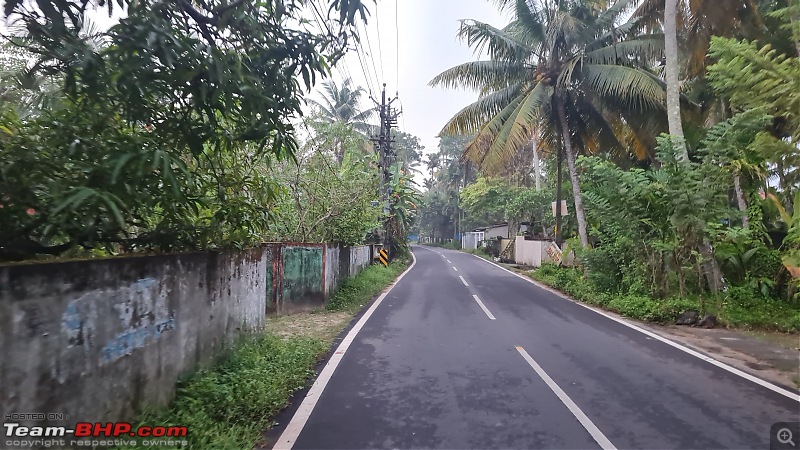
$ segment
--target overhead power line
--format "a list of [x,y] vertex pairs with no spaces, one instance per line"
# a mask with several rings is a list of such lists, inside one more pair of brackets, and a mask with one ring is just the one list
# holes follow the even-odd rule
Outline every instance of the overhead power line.
[[381,82],[378,77],[378,72],[375,65],[374,54],[373,50],[371,46],[371,42],[369,38],[369,34],[366,26],[362,26],[364,32],[364,36],[366,40],[370,58],[369,58],[372,64],[371,66],[373,70],[374,76],[377,82],[378,87],[380,87]]
[[365,79],[370,96],[374,95],[375,89],[373,89],[372,79],[369,71],[368,71],[364,61],[365,57],[360,47],[356,47],[356,53]]
[[396,42],[396,64],[395,68],[396,72],[396,88],[399,92],[399,47],[399,19],[398,10],[399,10],[398,6],[399,0],[395,0],[395,20]]
[[382,57],[382,50],[381,39],[379,18],[380,14],[378,10],[378,3],[376,2],[375,16],[376,20],[376,24],[378,43],[378,48],[379,50],[378,54],[380,63],[381,71],[381,77],[384,82],[386,81],[384,69],[384,65]]

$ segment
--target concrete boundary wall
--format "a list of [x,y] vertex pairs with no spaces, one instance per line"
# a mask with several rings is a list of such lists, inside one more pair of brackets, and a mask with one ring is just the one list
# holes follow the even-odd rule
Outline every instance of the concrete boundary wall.
[[514,244],[515,246],[515,262],[518,264],[523,264],[527,266],[537,267],[541,267],[542,264],[552,262],[552,258],[547,254],[546,249],[550,245],[550,241],[532,240],[527,240],[522,236],[517,236]]
[[[146,406],[165,406],[174,396],[177,379],[212,362],[243,334],[264,331],[266,315],[320,308],[344,280],[360,272],[372,262],[370,246],[348,247],[320,244],[270,243],[250,250],[227,252],[205,252],[0,266],[0,414],[41,412],[63,414],[80,421],[99,422],[131,419]],[[45,421],[41,425],[60,425]]]

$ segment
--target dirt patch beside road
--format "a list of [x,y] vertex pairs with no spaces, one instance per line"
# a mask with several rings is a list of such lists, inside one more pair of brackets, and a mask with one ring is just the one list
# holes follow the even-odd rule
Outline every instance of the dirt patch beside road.
[[270,317],[267,320],[267,330],[283,338],[298,337],[307,337],[325,340],[326,341],[332,341],[341,330],[349,323],[352,318],[352,314],[345,312],[335,312],[319,311],[321,312],[302,313],[284,316]]
[[641,324],[654,332],[707,354],[722,362],[769,381],[789,387],[800,388],[800,335],[783,333],[761,331],[755,332],[724,329],[709,329],[669,325]]

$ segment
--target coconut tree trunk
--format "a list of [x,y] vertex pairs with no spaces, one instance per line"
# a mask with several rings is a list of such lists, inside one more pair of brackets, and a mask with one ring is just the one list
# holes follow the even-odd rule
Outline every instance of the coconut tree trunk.
[[538,152],[538,142],[535,138],[532,140],[533,150],[533,159],[534,177],[535,189],[537,192],[541,191],[541,183],[540,162]]
[[677,23],[676,18],[677,14],[678,0],[665,0],[664,24],[666,69],[666,83],[667,111],[669,131],[673,139],[673,145],[677,147],[681,158],[688,161],[688,152],[685,145],[681,120],[680,103],[679,70],[680,66],[679,61],[677,38]]
[[743,226],[745,229],[749,228],[749,218],[747,212],[748,207],[743,191],[741,184],[741,177],[738,172],[734,174],[734,187],[738,205],[738,207],[741,213],[741,218]]
[[[571,137],[564,104],[562,99],[558,98],[556,101],[556,106],[562,131],[562,137],[570,175],[575,206],[575,210],[580,240],[583,247],[589,247],[587,227],[580,189],[578,176],[575,161],[575,155],[572,149]],[[556,205],[556,209],[560,209],[561,205]]]

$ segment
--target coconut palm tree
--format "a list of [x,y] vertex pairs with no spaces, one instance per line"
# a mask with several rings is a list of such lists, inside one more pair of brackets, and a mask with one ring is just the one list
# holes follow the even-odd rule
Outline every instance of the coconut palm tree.
[[365,91],[360,87],[353,87],[351,78],[345,78],[339,86],[334,80],[325,81],[321,92],[322,102],[312,99],[308,100],[310,104],[317,108],[322,117],[331,122],[337,122],[352,125],[354,129],[364,134],[370,133],[372,125],[366,123],[375,113],[375,108],[361,109],[361,99]]
[[535,129],[540,133],[539,147],[547,152],[562,147],[568,163],[580,239],[584,246],[588,246],[588,235],[576,164],[578,152],[633,148],[641,159],[650,156],[647,139],[655,116],[663,115],[664,87],[656,74],[646,69],[663,55],[663,36],[656,34],[636,36],[640,19],[621,20],[637,3],[632,0],[602,1],[596,0],[563,0],[556,3],[538,0],[500,0],[501,6],[512,10],[516,18],[502,30],[477,21],[463,21],[458,35],[472,47],[489,52],[489,60],[468,62],[447,70],[431,80],[430,85],[477,89],[482,95],[477,101],[458,112],[444,128],[443,133],[477,134],[464,154],[486,172],[495,171],[514,156],[530,139]]
[[[351,127],[365,137],[374,132],[375,127],[367,122],[376,112],[375,108],[361,109],[361,98],[364,93],[364,89],[360,87],[353,87],[351,78],[345,78],[340,86],[332,80],[324,81],[321,93],[322,101],[309,99],[308,102],[315,107],[323,120],[333,123],[340,123]],[[338,141],[334,143],[337,162],[341,164],[344,158],[344,147],[342,142]]]

